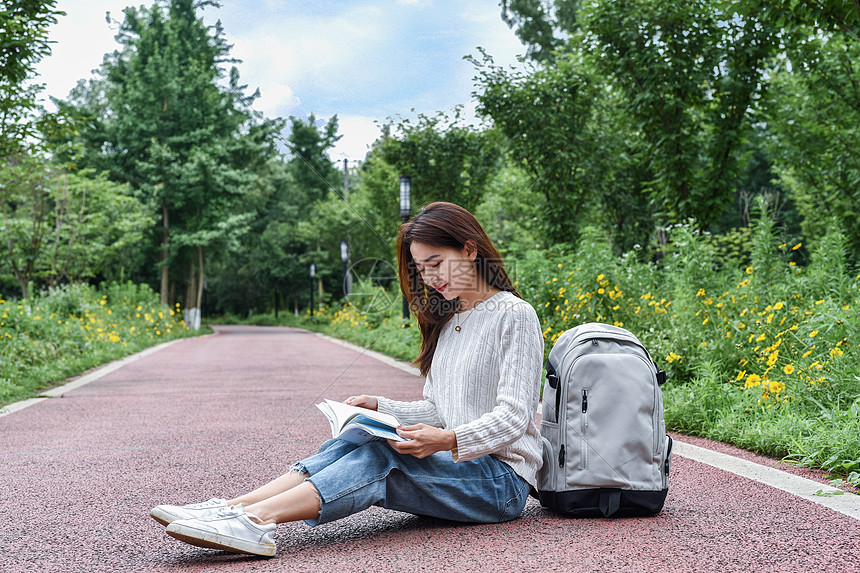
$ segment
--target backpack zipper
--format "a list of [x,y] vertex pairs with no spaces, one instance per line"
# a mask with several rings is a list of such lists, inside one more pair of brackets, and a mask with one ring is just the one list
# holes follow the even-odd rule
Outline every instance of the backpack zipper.
[[588,469],[588,437],[587,439],[588,419],[587,415],[588,407],[588,390],[584,388],[582,390],[582,404],[581,409],[582,413],[581,422],[581,463],[582,469]]

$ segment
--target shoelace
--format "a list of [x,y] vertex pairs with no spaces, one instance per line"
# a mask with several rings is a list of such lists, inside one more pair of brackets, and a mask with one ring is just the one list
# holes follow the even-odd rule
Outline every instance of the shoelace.
[[219,508],[214,514],[203,519],[209,520],[238,517],[244,515],[248,517],[250,522],[255,525],[260,526],[261,522],[260,518],[253,514],[245,511],[245,510],[242,504],[239,504],[231,506]]
[[223,507],[223,500],[217,499],[210,499],[210,500],[188,506],[185,506],[191,509],[206,509]]
[[238,504],[225,507],[218,508],[214,513],[207,517],[209,519],[220,518],[233,517],[237,517],[242,515],[246,513],[242,504]]

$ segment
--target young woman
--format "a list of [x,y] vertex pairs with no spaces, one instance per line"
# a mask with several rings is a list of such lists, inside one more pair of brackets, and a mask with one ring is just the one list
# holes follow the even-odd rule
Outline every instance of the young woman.
[[519,297],[505,270],[499,254],[476,219],[462,207],[442,202],[429,204],[415,218],[401,227],[397,243],[400,287],[418,321],[423,339],[417,363],[426,378],[422,401],[404,402],[366,395],[349,397],[346,403],[395,415],[402,425],[397,431],[406,441],[374,441],[360,446],[335,439],[324,442],[318,453],[293,465],[288,473],[251,492],[231,500],[215,499],[187,506],[158,506],[150,512],[155,519],[167,526],[168,535],[197,546],[262,555],[275,555],[276,548],[272,535],[277,523],[304,520],[311,526],[332,521],[375,505],[415,514],[465,522],[485,523],[512,520],[521,514],[541,463],[542,444],[535,424],[543,355],[541,328],[534,309]]

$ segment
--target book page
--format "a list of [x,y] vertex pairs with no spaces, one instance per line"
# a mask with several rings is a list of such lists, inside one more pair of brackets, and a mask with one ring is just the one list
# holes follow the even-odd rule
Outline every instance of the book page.
[[326,399],[325,403],[331,410],[337,421],[338,432],[352,419],[360,415],[393,429],[400,425],[399,421],[393,416],[389,414],[382,413],[364,408],[348,405],[342,402],[337,402]]

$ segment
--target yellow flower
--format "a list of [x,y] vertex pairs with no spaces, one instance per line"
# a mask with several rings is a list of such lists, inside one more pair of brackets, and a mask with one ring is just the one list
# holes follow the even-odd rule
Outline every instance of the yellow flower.
[[706,325],[709,321],[709,317],[707,317],[703,320],[702,325]]
[[761,383],[761,379],[759,375],[755,374],[750,374],[747,378],[745,384],[745,388],[749,388],[757,386]]
[[756,339],[757,342],[760,342],[765,340],[766,336],[765,334],[760,334]]
[[604,278],[604,274],[599,274],[601,275],[598,275],[596,280],[598,281],[598,282],[603,280]]
[[700,288],[697,293],[696,295],[697,297],[701,296],[705,296],[705,290],[704,288]]
[[818,330],[814,330],[808,335],[811,337],[816,337],[818,333]]
[[778,350],[774,350],[772,354],[768,357],[767,364],[769,366],[773,366],[776,362],[778,358],[779,350],[777,349]]
[[746,370],[741,370],[738,374],[736,378],[737,381],[743,379],[746,374]]
[[802,245],[802,243],[799,243],[792,247],[792,250],[798,250]]
[[785,384],[779,382],[773,381],[768,382],[768,388],[771,393],[778,394],[785,389]]
[[793,365],[789,364],[784,367],[783,372],[784,370],[785,374],[790,375],[794,373],[795,369]]
[[779,310],[783,308],[783,306],[784,306],[782,302],[778,302],[772,307],[776,310]]

